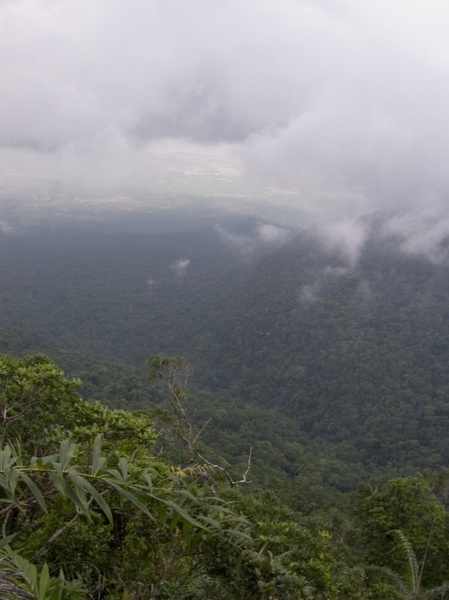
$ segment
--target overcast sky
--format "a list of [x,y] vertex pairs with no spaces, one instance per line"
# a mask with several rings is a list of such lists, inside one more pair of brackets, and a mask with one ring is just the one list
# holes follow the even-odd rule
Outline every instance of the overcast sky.
[[449,2],[443,0],[36,0],[0,0],[0,174],[17,184],[44,175],[67,182],[104,180],[118,186],[139,180],[156,187],[173,186],[177,168],[184,177],[179,193],[217,190],[225,195],[264,196],[314,209],[361,210],[449,205]]

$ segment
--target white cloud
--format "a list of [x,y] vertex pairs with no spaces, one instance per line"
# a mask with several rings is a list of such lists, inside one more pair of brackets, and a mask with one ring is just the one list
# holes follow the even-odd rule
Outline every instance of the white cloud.
[[256,242],[253,236],[245,234],[240,234],[234,233],[230,231],[218,224],[215,224],[214,228],[222,242],[223,242],[228,246],[236,250],[242,254],[245,255],[251,254],[255,250]]
[[277,226],[272,224],[264,223],[260,223],[256,229],[258,238],[260,242],[269,245],[273,245],[275,246],[280,245],[287,241],[290,236],[291,238],[291,230]]
[[348,219],[335,222],[327,222],[322,224],[316,228],[315,233],[328,251],[332,253],[338,252],[349,264],[351,268],[356,265],[368,236],[366,224],[361,219]]
[[396,237],[400,242],[400,248],[402,252],[412,255],[422,255],[426,257],[431,261],[436,263],[444,261],[449,256],[449,217],[445,214],[431,210],[425,210],[404,214],[398,215],[388,220],[385,224],[383,231],[384,237]]
[[191,260],[187,258],[181,258],[177,260],[171,265],[171,267],[174,271],[176,276],[179,277],[183,277],[186,273],[187,268],[188,268],[191,263]]
[[293,236],[292,230],[267,223],[258,223],[252,230],[244,234],[240,234],[233,232],[218,224],[214,226],[215,231],[217,232],[221,240],[227,245],[244,255],[251,255],[260,245],[275,247],[280,246]]
[[245,179],[262,191],[277,187],[292,191],[291,204],[309,197],[309,211],[326,196],[339,206],[352,197],[351,209],[420,207],[432,197],[446,206],[449,195],[449,171],[445,163],[449,150],[449,129],[446,125],[449,68],[448,3],[438,0],[425,2],[336,0],[233,0],[213,2],[206,0],[70,0],[4,0],[0,5],[0,67],[4,91],[0,96],[0,147],[23,150],[22,159],[27,166],[44,153],[52,153],[45,169],[56,178],[90,181],[111,179],[111,185],[125,180],[131,186],[137,172],[148,172],[149,179],[160,176],[160,162],[154,159],[160,143],[189,144],[204,150],[220,144],[225,153],[231,149]]

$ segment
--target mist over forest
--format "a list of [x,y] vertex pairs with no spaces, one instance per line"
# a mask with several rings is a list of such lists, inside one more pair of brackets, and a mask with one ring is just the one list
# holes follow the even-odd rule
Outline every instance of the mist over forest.
[[[448,521],[445,503],[447,483],[449,408],[449,309],[449,223],[435,213],[376,213],[299,228],[236,213],[181,217],[180,212],[82,214],[65,214],[18,219],[5,210],[0,235],[0,372],[5,440],[4,463],[16,452],[13,439],[21,438],[20,462],[42,454],[40,472],[30,469],[27,489],[11,488],[0,469],[0,483],[14,502],[21,500],[26,510],[15,525],[3,524],[18,535],[14,551],[6,545],[4,561],[15,561],[13,551],[25,556],[18,581],[5,572],[0,578],[13,598],[39,546],[46,561],[36,559],[40,582],[49,567],[48,595],[53,586],[68,598],[112,598],[124,586],[138,598],[163,597],[160,585],[178,598],[265,598],[264,584],[284,598],[311,598],[318,590],[330,598],[390,598],[397,588],[388,575],[393,552],[395,578],[409,577],[403,550],[426,566],[419,590],[445,589]],[[218,488],[219,498],[250,523],[244,537],[229,547],[230,524],[224,515],[212,518]],[[42,516],[35,520],[33,498],[57,521],[75,509],[82,519],[55,543],[46,540],[54,527]],[[159,493],[168,512],[154,517],[155,492],[139,479],[142,467],[158,473]],[[110,469],[98,470],[99,497],[86,478],[91,443]],[[103,554],[113,561],[123,581],[96,578]],[[80,554],[76,546],[99,534],[105,539],[103,549]],[[111,537],[107,523],[119,512],[131,530]],[[260,565],[267,547],[281,555],[270,567]],[[85,456],[80,463],[52,473],[56,462]],[[203,531],[197,551],[187,536],[190,527]],[[80,447],[71,458],[65,458],[65,436]],[[133,530],[134,519],[143,519],[146,510],[154,511],[150,523]],[[70,557],[62,579],[54,579],[62,555]],[[201,529],[202,517],[218,519],[212,532]],[[137,542],[152,551],[139,559],[132,549]],[[167,552],[175,553],[168,571],[160,562]],[[58,495],[66,488],[65,510],[60,514]],[[133,564],[147,565],[148,575],[133,572]],[[42,451],[60,447],[47,464]],[[191,556],[197,556],[197,575],[189,573]],[[131,545],[113,557],[110,550],[123,543]],[[164,481],[167,467],[181,479]],[[78,596],[70,596],[72,581],[79,582]],[[217,554],[217,544],[226,558],[226,569]],[[188,583],[188,592],[178,589],[180,578]],[[121,476],[113,469],[120,454]],[[42,472],[48,469],[49,483],[44,483]],[[288,556],[297,556],[295,565],[286,562]],[[429,526],[436,531],[429,546]],[[84,519],[96,519],[86,530]],[[281,586],[278,571],[282,566],[284,581]],[[38,597],[28,583],[29,597]]]
[[[76,352],[143,371],[145,360],[153,354],[181,355],[195,367],[190,383],[239,403],[277,410],[296,421],[299,431],[330,446],[338,457],[366,468],[416,469],[422,467],[443,467],[449,458],[446,437],[446,421],[448,312],[446,307],[449,222],[422,215],[417,228],[412,216],[378,214],[297,231],[251,218],[234,216],[199,228],[160,232],[133,229],[133,219],[83,222],[59,221],[16,231],[4,230],[0,238],[2,279],[2,352],[44,351],[73,376],[83,371],[86,358],[77,363]],[[112,401],[133,406],[125,395]],[[100,390],[89,388],[89,394],[101,394]]]
[[448,151],[449,6],[447,2],[328,0],[188,0],[3,0],[0,4],[0,489],[0,598],[7,600],[416,600],[449,598],[449,186]]

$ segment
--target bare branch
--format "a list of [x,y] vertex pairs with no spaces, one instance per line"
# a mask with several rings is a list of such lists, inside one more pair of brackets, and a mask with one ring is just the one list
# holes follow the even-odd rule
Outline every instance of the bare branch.
[[249,473],[251,466],[252,450],[252,446],[249,451],[247,469],[243,474],[241,480],[234,480],[228,470],[216,464],[212,463],[199,454],[198,455],[204,462],[212,468],[219,471],[223,472],[226,476],[231,486],[232,487],[236,485],[243,484],[248,484],[252,481],[248,481],[247,477]]
[[203,425],[196,435],[192,441],[192,446],[194,446],[198,440],[200,436],[209,423],[211,422],[212,418],[210,417]]
[[189,456],[190,463],[194,463],[195,448],[200,436],[211,420],[210,417],[199,429],[193,424],[186,408],[186,401],[187,399],[186,388],[189,377],[193,374],[194,370],[193,365],[186,362],[184,358],[179,356],[171,357],[167,357],[159,355],[151,355],[147,362],[150,370],[149,377],[151,381],[155,379],[163,380],[172,399],[173,411],[173,426],[172,430],[185,445]]

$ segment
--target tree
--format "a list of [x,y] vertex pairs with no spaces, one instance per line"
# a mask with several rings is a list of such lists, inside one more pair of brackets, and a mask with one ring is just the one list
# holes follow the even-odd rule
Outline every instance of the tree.
[[425,566],[422,578],[423,585],[439,585],[446,576],[446,559],[449,548],[446,533],[448,522],[447,514],[443,505],[433,492],[428,482],[421,474],[411,477],[392,478],[377,484],[363,486],[359,493],[356,509],[360,531],[360,537],[366,559],[369,563],[390,568],[402,577],[407,576],[409,563],[404,558],[404,554],[398,541],[395,531],[399,530],[415,553],[417,561]]
[[[0,526],[3,540],[0,544],[0,589],[6,599],[73,600],[77,598],[150,600],[158,598],[199,600],[211,594],[218,599],[287,599],[312,598],[310,590],[297,585],[301,580],[282,559],[266,549],[263,540],[254,538],[251,525],[243,514],[222,498],[210,495],[208,488],[197,484],[198,468],[207,473],[210,467],[194,465],[180,468],[150,454],[155,431],[146,417],[89,404],[80,399],[55,365],[42,355],[35,360],[3,358],[3,398],[7,416],[0,456]],[[31,429],[24,416],[36,409],[36,421]],[[32,432],[32,443],[20,444],[20,437]],[[63,416],[62,425],[56,425],[54,414]],[[39,451],[30,455],[31,446]]]

